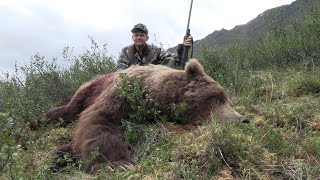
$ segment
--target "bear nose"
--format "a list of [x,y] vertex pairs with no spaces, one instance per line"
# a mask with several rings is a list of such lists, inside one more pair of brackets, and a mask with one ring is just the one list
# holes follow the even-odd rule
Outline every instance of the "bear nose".
[[247,117],[243,117],[241,120],[242,123],[250,123],[251,120]]

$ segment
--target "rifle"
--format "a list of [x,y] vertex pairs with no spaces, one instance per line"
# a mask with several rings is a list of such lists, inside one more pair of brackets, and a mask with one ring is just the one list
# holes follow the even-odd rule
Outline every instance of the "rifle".
[[[183,70],[185,66],[185,65],[188,60],[188,56],[189,48],[191,47],[185,47],[184,45],[183,49],[182,60],[181,58],[182,65]],[[188,21],[187,25],[186,34],[184,39],[188,38],[190,35],[190,31],[189,27],[191,15],[192,10],[193,0],[191,0],[191,3],[189,13]],[[192,58],[192,55],[191,56]]]

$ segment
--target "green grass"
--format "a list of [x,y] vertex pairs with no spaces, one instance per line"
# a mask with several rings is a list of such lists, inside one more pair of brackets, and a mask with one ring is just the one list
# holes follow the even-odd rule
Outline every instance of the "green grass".
[[236,178],[245,179],[316,179],[320,173],[320,130],[313,127],[320,124],[320,98],[316,91],[311,90],[303,93],[299,93],[305,82],[299,79],[315,80],[310,84],[318,84],[317,73],[309,73],[293,71],[273,72],[269,71],[256,74],[261,79],[256,87],[250,86],[251,90],[247,92],[231,98],[234,103],[234,108],[243,114],[250,116],[253,121],[249,124],[217,124],[214,120],[210,123],[197,127],[189,125],[181,125],[167,122],[150,125],[144,125],[144,137],[135,148],[134,153],[138,160],[138,164],[130,169],[107,169],[99,171],[98,174],[92,175],[85,174],[77,167],[71,164],[66,171],[54,174],[49,169],[53,149],[58,145],[66,142],[74,130],[75,124],[65,128],[59,128],[51,126],[35,131],[30,131],[23,136],[25,140],[24,148],[17,148],[12,157],[11,174],[8,172],[1,175],[5,179],[10,179],[11,175],[15,177],[41,179],[51,178],[55,179],[202,179]]

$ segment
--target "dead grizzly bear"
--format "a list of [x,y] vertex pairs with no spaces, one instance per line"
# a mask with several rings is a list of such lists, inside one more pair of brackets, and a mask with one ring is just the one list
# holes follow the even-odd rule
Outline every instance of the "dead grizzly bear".
[[[52,109],[46,114],[48,119],[54,120],[60,117],[67,121],[74,119],[79,115],[79,118],[75,133],[73,142],[69,146],[61,147],[60,151],[72,151],[73,154],[83,160],[89,160],[84,167],[85,172],[91,172],[100,167],[107,164],[116,164],[120,165],[135,164],[134,158],[130,156],[126,147],[122,141],[120,131],[121,123],[121,119],[127,117],[130,112],[130,107],[123,99],[117,95],[117,91],[121,83],[120,73],[124,73],[129,77],[135,77],[142,87],[148,90],[150,97],[160,105],[162,113],[170,113],[171,103],[177,103],[186,102],[187,106],[182,113],[184,117],[188,120],[187,123],[200,123],[206,121],[212,120],[212,117],[216,117],[222,121],[230,120],[233,121],[240,121],[243,117],[231,107],[225,90],[214,80],[205,73],[203,68],[196,59],[191,59],[187,64],[185,70],[177,70],[160,65],[134,66],[122,71],[109,74],[98,77],[80,87],[79,89],[66,105]],[[93,152],[98,152],[94,159],[90,159]]]

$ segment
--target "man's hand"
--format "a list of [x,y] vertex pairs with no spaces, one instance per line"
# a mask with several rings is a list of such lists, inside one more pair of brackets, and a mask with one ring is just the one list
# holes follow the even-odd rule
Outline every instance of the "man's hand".
[[190,35],[187,39],[183,38],[185,39],[183,45],[186,47],[191,47],[193,44],[193,37]]

